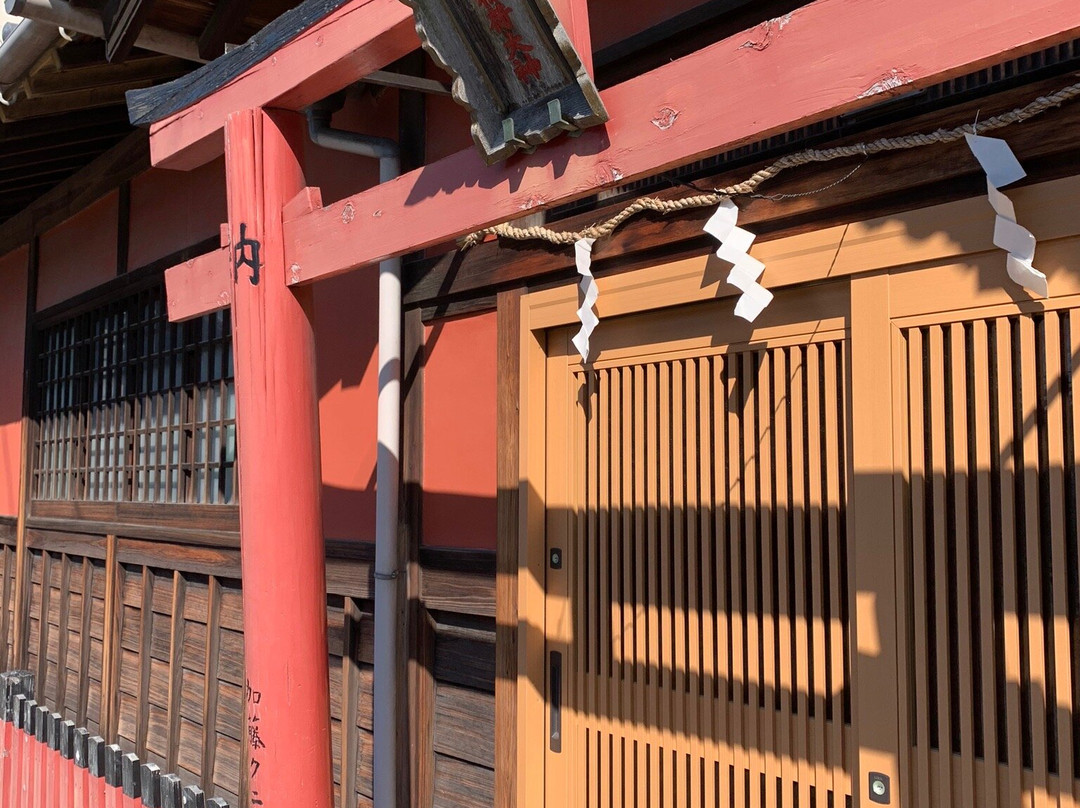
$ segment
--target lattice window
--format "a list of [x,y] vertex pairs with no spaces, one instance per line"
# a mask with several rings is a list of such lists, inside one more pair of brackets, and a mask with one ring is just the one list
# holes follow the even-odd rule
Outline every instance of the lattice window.
[[101,305],[39,330],[36,375],[37,430],[33,485],[34,499],[115,502],[233,504],[235,495],[236,416],[229,312],[221,311],[181,324],[168,323],[163,283]]

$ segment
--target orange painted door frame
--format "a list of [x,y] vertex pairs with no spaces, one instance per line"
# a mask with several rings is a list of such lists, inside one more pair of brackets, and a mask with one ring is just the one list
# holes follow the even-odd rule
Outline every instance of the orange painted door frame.
[[305,186],[299,157],[304,141],[303,119],[297,114],[258,109],[232,113],[226,123],[226,170],[233,267],[233,336],[239,440],[242,575],[244,590],[247,753],[250,803],[268,808],[333,808],[329,703],[324,542],[321,517],[320,448],[311,290],[289,290],[284,283],[284,249],[281,226],[283,205]]

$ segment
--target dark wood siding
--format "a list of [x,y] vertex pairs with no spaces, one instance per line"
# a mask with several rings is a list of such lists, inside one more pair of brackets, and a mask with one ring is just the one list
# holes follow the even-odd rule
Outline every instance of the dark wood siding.
[[[164,542],[29,527],[27,534],[26,597],[23,609],[27,642],[20,659],[12,645],[14,618],[15,527],[3,521],[0,525],[0,594],[3,598],[0,645],[8,669],[19,665],[36,672],[38,702],[108,739],[236,806],[242,805],[245,756],[242,592],[238,548]],[[493,555],[440,553],[422,590],[440,609],[433,612],[428,659],[432,660],[432,733],[418,754],[430,756],[434,773],[433,806],[480,806],[493,804],[494,772],[494,593]],[[335,785],[339,808],[368,808],[372,795],[372,751],[373,613],[370,545],[330,543],[327,567],[328,640]],[[450,570],[461,563],[471,597]]]

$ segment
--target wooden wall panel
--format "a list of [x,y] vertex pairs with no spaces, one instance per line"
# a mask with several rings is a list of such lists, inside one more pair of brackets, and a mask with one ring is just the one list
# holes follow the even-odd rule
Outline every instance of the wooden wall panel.
[[8,670],[14,666],[14,616],[16,566],[16,523],[14,519],[2,518],[0,522],[0,664],[0,670]]
[[[127,749],[236,806],[242,804],[247,760],[242,592],[237,579],[207,573],[239,571],[235,549],[194,547],[35,529],[29,531],[25,619],[27,627],[27,665],[39,676],[39,698],[52,709]],[[474,554],[434,557],[422,590],[437,618],[428,639],[437,716],[432,739],[436,781],[429,805],[490,805],[494,779],[494,623],[492,619],[493,558]],[[327,603],[336,808],[370,808],[372,797],[372,752],[373,616],[367,548],[338,548],[327,566],[336,572]],[[14,546],[0,537],[8,626],[14,623]],[[461,561],[474,596],[465,591],[450,569]],[[102,676],[109,659],[115,659],[115,677]],[[10,648],[10,631],[0,647]]]
[[1036,313],[1004,312],[997,316],[975,315],[900,328],[895,351],[907,377],[907,394],[898,411],[908,438],[902,461],[908,494],[903,500],[909,564],[904,577],[912,609],[907,615],[913,791],[921,804],[1009,806],[1020,804],[1072,804],[1080,793],[1077,710],[1080,652],[1077,541],[1080,437],[1080,309],[1063,308]]
[[[37,697],[51,709],[169,771],[236,806],[239,802],[242,751],[245,739],[242,708],[243,669],[242,611],[239,584],[233,579],[119,561],[125,555],[147,554],[144,543],[121,541],[119,552],[104,559],[69,553],[66,549],[100,549],[100,543],[35,531],[29,556],[27,666],[38,675]],[[183,554],[182,548],[168,547],[158,557],[162,563]],[[198,551],[184,567],[206,566]],[[115,660],[114,676],[103,674],[110,659]],[[110,594],[109,575],[115,575],[115,596]]]
[[494,803],[495,773],[495,622],[488,618],[433,612],[435,630],[429,638],[433,646],[428,657],[433,661],[434,686],[432,743],[434,758],[432,806],[489,806]]

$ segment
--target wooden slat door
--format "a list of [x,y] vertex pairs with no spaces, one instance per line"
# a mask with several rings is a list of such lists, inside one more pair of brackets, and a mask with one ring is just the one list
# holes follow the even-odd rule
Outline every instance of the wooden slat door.
[[850,569],[846,525],[847,406],[846,283],[781,294],[746,343],[747,328],[714,302],[606,320],[594,336],[594,362],[583,366],[569,342],[572,329],[552,330],[547,341],[546,719],[545,804],[558,808],[843,806],[850,801],[853,740],[851,729]]
[[1080,500],[1080,303],[1076,297],[943,313],[918,313],[895,319],[895,365],[906,382],[897,406],[899,430],[907,437],[896,469],[904,481],[899,502],[907,569],[901,571],[910,608],[904,638],[910,711],[904,723],[911,756],[909,805],[918,807],[976,805],[994,808],[1073,806],[1080,800],[1080,713],[1080,569],[1078,539]]

